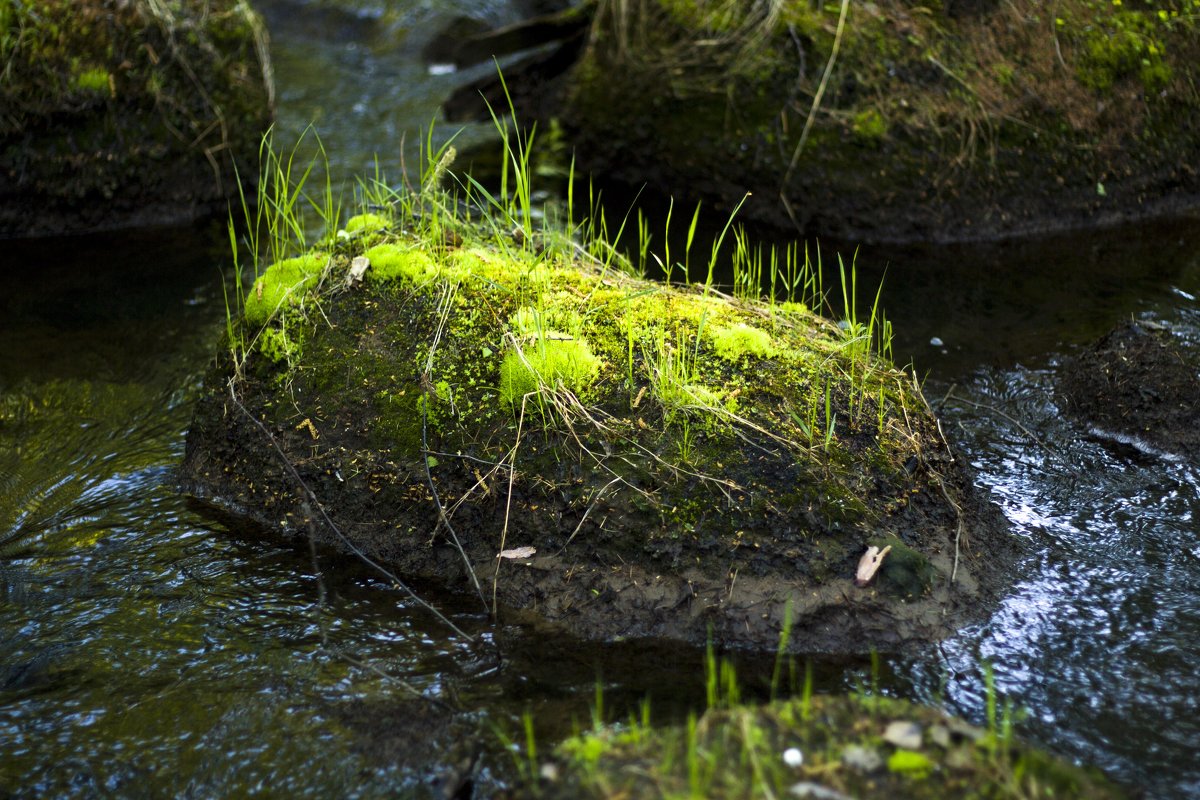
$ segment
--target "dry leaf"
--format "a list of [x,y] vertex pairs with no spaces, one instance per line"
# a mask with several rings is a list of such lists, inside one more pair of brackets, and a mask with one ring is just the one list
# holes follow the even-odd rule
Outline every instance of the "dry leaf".
[[353,259],[345,279],[345,285],[348,289],[359,284],[363,279],[365,272],[370,267],[370,260],[363,256],[360,256]]
[[885,557],[893,547],[889,545],[881,550],[876,546],[870,546],[861,558],[858,564],[855,581],[857,586],[864,587],[872,581],[882,564]]
[[504,550],[499,553],[497,558],[516,560],[528,558],[534,555],[537,551],[535,547],[526,546],[522,547]]

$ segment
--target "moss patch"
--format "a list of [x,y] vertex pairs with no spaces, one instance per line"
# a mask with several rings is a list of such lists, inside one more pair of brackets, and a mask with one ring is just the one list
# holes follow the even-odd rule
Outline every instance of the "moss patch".
[[280,261],[268,268],[254,283],[244,302],[244,312],[246,320],[251,325],[260,326],[281,309],[298,304],[318,281],[329,263],[329,257],[326,253],[314,252]]
[[[554,768],[543,772],[554,777],[525,788],[547,798],[679,797],[736,798],[771,796],[886,798],[1120,798],[1125,794],[1094,770],[1084,769],[1006,737],[1002,730],[981,730],[932,709],[885,697],[822,696],[768,704],[711,709],[686,725],[651,728],[644,719],[582,733],[563,742],[554,752]],[[906,729],[907,742],[887,732],[893,724]]]

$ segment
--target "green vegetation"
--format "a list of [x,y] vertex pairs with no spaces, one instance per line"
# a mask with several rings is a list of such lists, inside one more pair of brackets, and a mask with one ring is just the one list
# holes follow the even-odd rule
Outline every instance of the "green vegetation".
[[708,708],[701,716],[689,715],[685,723],[653,727],[649,703],[622,723],[604,726],[595,714],[592,726],[558,744],[546,766],[540,765],[531,718],[525,717],[525,747],[513,750],[524,794],[546,798],[613,798],[628,797],[707,798],[851,797],[864,798],[1009,798],[1025,800],[1061,797],[1117,798],[1124,795],[1095,771],[1080,768],[1018,742],[1013,735],[1013,714],[1007,705],[997,714],[995,688],[987,671],[988,711],[987,728],[980,729],[935,710],[866,691],[844,696],[813,696],[809,670],[803,690],[791,699],[762,704],[745,704],[731,663],[716,661],[710,649],[706,664]]
[[109,72],[102,68],[90,68],[77,73],[73,80],[73,87],[80,91],[106,94],[110,93],[110,83],[112,79]]
[[[843,239],[855,229],[886,237],[928,236],[931,228],[951,237],[1018,228],[1020,219],[1033,214],[1027,195],[1061,193],[1084,215],[1094,212],[1094,188],[1100,175],[1155,174],[1162,164],[1193,163],[1200,145],[1200,82],[1200,9],[1195,0],[1062,0],[1050,8],[1034,0],[917,5],[891,0],[863,5],[782,0],[748,4],[720,0],[656,0],[645,3],[603,3],[595,24],[595,42],[575,72],[565,117],[602,153],[590,167],[619,159],[624,171],[679,190],[710,186],[714,197],[753,192],[746,211],[752,219],[821,232],[832,229]],[[1115,191],[1109,181],[1106,208],[1143,204],[1145,183],[1132,179]],[[1161,190],[1171,194],[1179,181],[1166,178]],[[628,118],[648,120],[630,127]]]
[[201,208],[224,208],[236,185],[235,161],[251,158],[270,120],[273,91],[264,28],[248,3],[238,0],[157,0],[50,2],[7,0],[0,4],[0,144],[4,171],[11,176],[10,199],[0,206],[0,234],[128,226],[127,215],[143,224],[193,218]]

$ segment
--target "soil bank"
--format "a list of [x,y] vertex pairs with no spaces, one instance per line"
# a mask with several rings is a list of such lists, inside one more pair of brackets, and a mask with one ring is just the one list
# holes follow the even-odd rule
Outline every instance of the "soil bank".
[[[646,3],[599,4],[588,43],[572,68],[550,89],[539,83],[532,99],[514,87],[530,116],[559,118],[574,149],[577,168],[632,187],[650,186],[678,200],[730,209],[749,191],[742,217],[804,235],[859,242],[962,241],[1011,237],[1182,213],[1200,204],[1200,35],[1196,0],[1174,0],[1161,4],[1063,0],[1049,7],[1036,1],[949,0],[916,6],[895,0],[824,5],[798,0],[737,4],[704,0],[656,0]],[[559,98],[548,112],[544,96]]]

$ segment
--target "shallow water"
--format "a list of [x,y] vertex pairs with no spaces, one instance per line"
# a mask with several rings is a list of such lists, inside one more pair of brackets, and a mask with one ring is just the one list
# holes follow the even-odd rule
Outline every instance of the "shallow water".
[[[892,663],[896,691],[930,700],[942,697],[950,708],[979,720],[984,706],[983,662],[993,665],[998,693],[1025,716],[1017,730],[1055,751],[1101,767],[1121,781],[1158,797],[1200,795],[1200,768],[1193,755],[1199,736],[1196,665],[1200,650],[1200,467],[1169,455],[1093,436],[1086,425],[1063,416],[1053,388],[1066,356],[1127,319],[1164,323],[1194,353],[1200,346],[1200,226],[1193,220],[996,246],[893,253],[883,299],[901,335],[896,345],[929,371],[927,396],[944,399],[941,412],[948,434],[1028,546],[1012,588],[992,617],[921,657]],[[865,252],[860,263],[875,274],[884,259]]]
[[[221,229],[191,228],[5,245],[9,269],[0,280],[0,597],[0,794],[33,797],[266,794],[317,797],[419,795],[437,758],[405,768],[398,760],[417,737],[441,744],[437,728],[404,727],[406,685],[430,698],[462,704],[485,740],[483,791],[512,769],[489,725],[516,727],[522,711],[531,710],[547,743],[585,721],[599,681],[610,718],[619,718],[648,691],[659,719],[677,718],[703,703],[701,652],[670,646],[591,648],[513,628],[492,629],[470,602],[435,598],[458,626],[485,643],[473,646],[357,563],[259,538],[179,495],[173,482],[190,410],[225,319],[220,270],[228,261]],[[818,663],[819,688],[836,690],[877,681],[891,694],[937,702],[978,722],[985,714],[984,661],[993,665],[998,693],[1023,715],[1017,732],[1161,798],[1200,795],[1198,710],[1200,643],[1200,476],[1195,466],[1099,440],[1059,412],[1052,388],[1064,356],[1131,316],[1168,323],[1190,347],[1200,345],[1200,225],[1193,221],[987,247],[861,251],[858,261],[864,286],[887,269],[883,303],[896,326],[898,358],[913,358],[953,440],[1027,545],[1013,588],[991,617],[919,657],[886,660],[878,678],[863,664]],[[306,3],[270,1],[283,130],[296,132],[316,115],[336,175],[359,173],[383,146],[413,140],[446,89],[415,60],[422,29],[453,5],[353,3],[353,14],[313,18]],[[761,660],[742,659],[748,684],[762,674]]]

